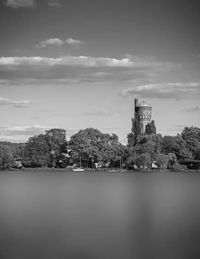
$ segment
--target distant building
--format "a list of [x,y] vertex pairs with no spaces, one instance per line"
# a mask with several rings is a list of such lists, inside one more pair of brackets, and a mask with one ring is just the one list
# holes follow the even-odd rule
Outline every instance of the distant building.
[[152,108],[150,105],[143,101],[139,103],[137,98],[134,101],[135,105],[134,110],[134,118],[132,118],[132,132],[133,132],[135,136],[145,133],[146,127],[147,124],[151,122]]

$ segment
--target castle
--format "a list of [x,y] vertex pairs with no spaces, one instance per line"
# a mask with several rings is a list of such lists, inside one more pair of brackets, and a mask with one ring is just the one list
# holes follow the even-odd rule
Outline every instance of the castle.
[[134,118],[132,118],[132,132],[133,132],[135,136],[145,133],[146,127],[147,124],[151,122],[151,119],[152,107],[145,102],[144,101],[140,103],[139,104],[138,99],[135,99],[134,102],[135,105],[134,110]]

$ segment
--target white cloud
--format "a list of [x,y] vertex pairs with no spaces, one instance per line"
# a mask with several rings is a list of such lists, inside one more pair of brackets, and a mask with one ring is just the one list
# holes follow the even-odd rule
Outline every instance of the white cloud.
[[35,125],[33,126],[15,126],[11,127],[3,128],[3,131],[7,133],[7,135],[36,135],[46,132],[44,131],[50,129],[51,128],[47,126]]
[[[26,142],[28,139],[28,138],[41,134],[45,134],[46,130],[48,130],[54,128],[58,128],[54,126],[34,125],[30,126],[25,125],[27,126],[14,126],[4,127],[0,127],[0,141],[22,142]],[[70,128],[66,129],[66,138],[68,139],[74,134],[80,130],[78,129],[73,128]]]
[[78,40],[77,40],[70,38],[69,38],[65,40],[65,44],[66,43],[70,45],[79,45],[85,42]]
[[44,48],[50,46],[55,46],[60,47],[64,45],[65,44],[72,45],[76,45],[76,46],[81,44],[84,42],[82,41],[70,38],[64,40],[59,38],[52,38],[45,40],[40,42],[40,43],[35,46],[39,48]]
[[37,47],[42,48],[44,48],[51,45],[60,47],[61,46],[64,44],[63,40],[62,40],[58,38],[50,38],[52,39],[48,39],[44,41],[41,41],[37,46]]
[[195,98],[199,98],[200,96],[200,82],[176,82],[172,83],[163,83],[149,84],[136,86],[132,88],[126,89],[122,91],[121,95],[125,97],[132,96],[136,96],[146,98],[170,99],[176,99]]
[[38,125],[35,125],[31,126],[18,126],[4,127],[0,127],[0,140],[4,141],[19,142],[23,142],[27,141],[29,137],[36,136],[34,135],[44,134],[46,130],[47,130],[53,127],[51,127]]
[[[33,65],[54,66],[58,65],[69,66],[93,67],[115,67],[136,68],[141,68],[148,69],[146,68],[155,69],[168,69],[176,67],[176,64],[171,63],[167,62],[147,61],[138,59],[133,60],[128,58],[117,59],[117,58],[100,57],[82,56],[72,56],[63,56],[55,58],[36,56],[26,57],[28,56],[8,57],[0,57],[0,66],[17,66],[24,65],[29,66]],[[56,41],[58,45],[59,41]]]
[[0,105],[14,105],[16,107],[23,107],[27,106],[30,102],[29,100],[21,100],[19,101],[15,100],[11,100],[7,98],[1,97],[0,98]]
[[35,3],[34,0],[7,0],[5,3],[5,5],[12,8],[27,7],[34,7]]

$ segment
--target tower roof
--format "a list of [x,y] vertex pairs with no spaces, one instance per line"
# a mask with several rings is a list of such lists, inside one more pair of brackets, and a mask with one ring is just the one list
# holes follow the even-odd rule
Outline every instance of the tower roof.
[[141,107],[149,107],[151,106],[144,101],[141,102],[136,106]]

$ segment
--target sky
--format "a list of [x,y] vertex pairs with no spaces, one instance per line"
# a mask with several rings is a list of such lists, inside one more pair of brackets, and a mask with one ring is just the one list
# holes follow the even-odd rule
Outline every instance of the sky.
[[79,130],[91,127],[96,128],[105,133],[114,133],[118,135],[121,142],[126,143],[128,134],[131,130],[131,119],[134,115],[134,98],[139,98],[139,102],[144,100],[152,106],[152,118],[155,122],[157,132],[163,135],[175,135],[181,132],[185,126],[193,126],[200,127],[200,6],[199,0],[0,0],[0,141],[23,142],[27,141],[29,137],[42,133],[51,128],[64,128],[68,138]]

